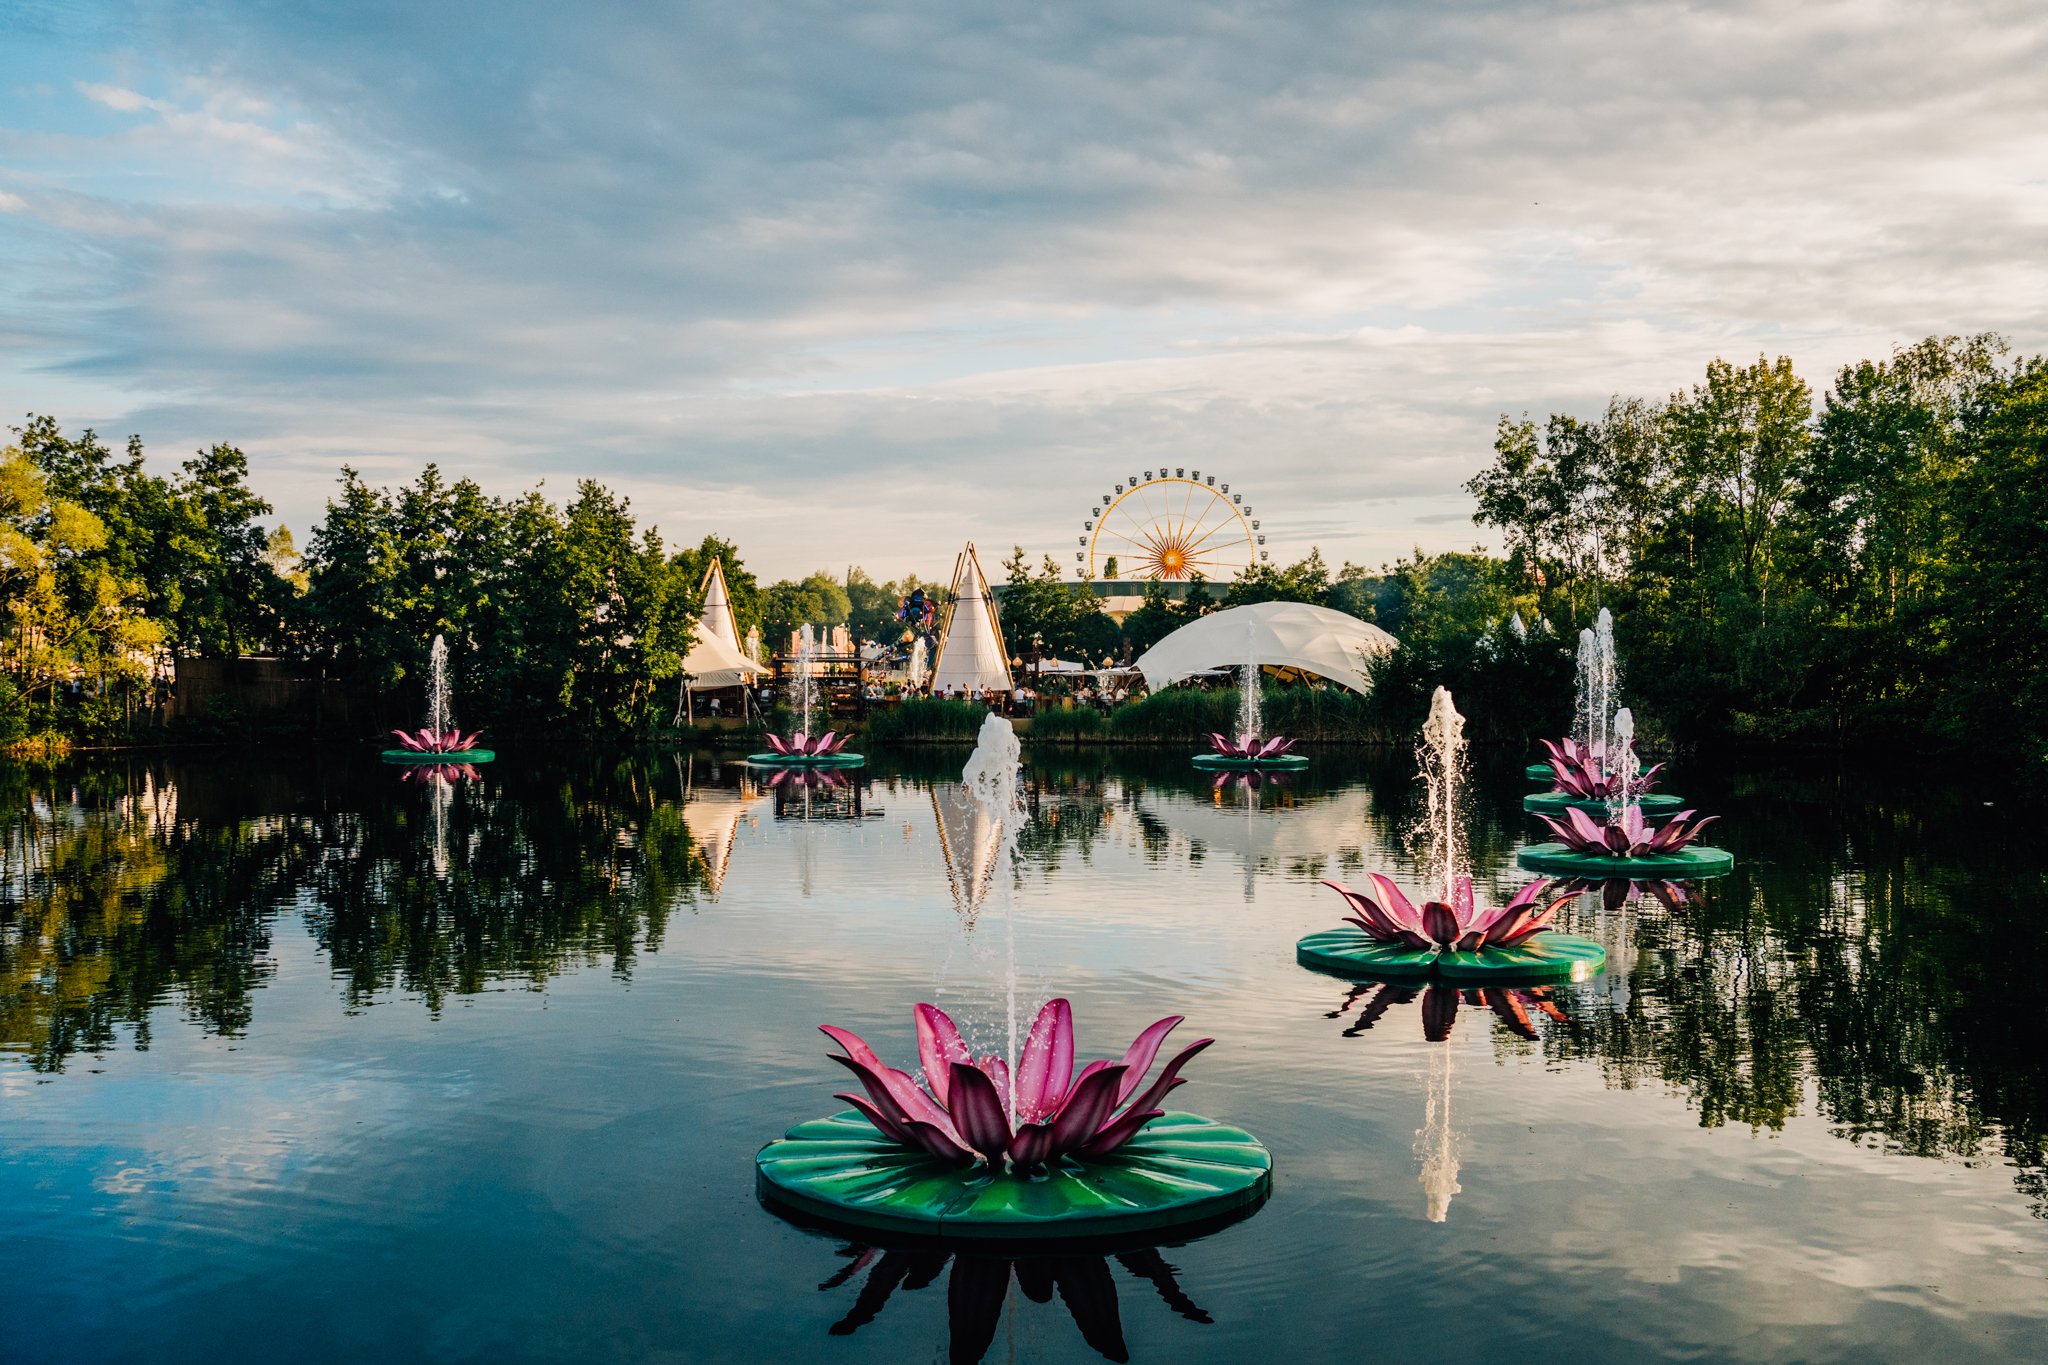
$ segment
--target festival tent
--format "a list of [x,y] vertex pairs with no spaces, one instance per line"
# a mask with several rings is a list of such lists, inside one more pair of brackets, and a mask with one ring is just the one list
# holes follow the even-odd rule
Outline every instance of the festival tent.
[[712,558],[702,586],[704,606],[697,625],[696,638],[682,665],[688,691],[711,691],[740,685],[768,670],[742,648],[720,560]]
[[1009,692],[1014,690],[1008,652],[1004,642],[994,602],[971,541],[957,560],[951,596],[933,669],[931,688],[934,695],[958,693]]
[[1341,612],[1304,603],[1268,602],[1213,612],[1171,633],[1135,661],[1152,691],[1206,671],[1252,663],[1262,666],[1290,667],[1321,676],[1363,694],[1372,690],[1364,671],[1369,660],[1397,648],[1397,640],[1384,630]]

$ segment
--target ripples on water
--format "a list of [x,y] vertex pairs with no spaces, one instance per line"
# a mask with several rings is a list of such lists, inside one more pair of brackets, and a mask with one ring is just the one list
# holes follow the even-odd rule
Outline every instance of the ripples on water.
[[[1340,911],[1315,880],[1381,868],[1420,883],[1404,839],[1420,800],[1408,758],[1324,756],[1299,780],[1253,787],[1192,772],[1175,754],[1031,756],[1030,813],[1015,877],[995,866],[993,831],[956,784],[962,750],[885,758],[841,781],[775,783],[703,754],[502,761],[445,798],[354,758],[116,761],[0,776],[0,1271],[9,1287],[0,1354],[11,1360],[464,1359],[1349,1359],[1499,1353],[1794,1358],[2039,1355],[2048,1313],[2048,1067],[2041,1059],[2048,910],[2030,818],[1956,793],[1882,789],[1829,774],[1679,772],[1739,867],[1678,906],[1581,896],[1567,926],[1608,946],[1609,972],[1590,983],[1511,995],[1361,989],[1296,967],[1292,942]],[[753,1201],[750,1154],[787,1124],[836,1108],[816,1022],[849,1025],[898,1061],[914,1057],[910,1004],[935,999],[993,1044],[1012,943],[1023,997],[1071,996],[1084,1054],[1112,1053],[1159,1013],[1218,1038],[1177,1100],[1256,1130],[1276,1154],[1275,1194],[1252,1219],[1181,1243],[1005,1257],[857,1241],[785,1223]],[[1471,820],[1475,875],[1500,892],[1518,883],[1520,762],[1481,761]]]

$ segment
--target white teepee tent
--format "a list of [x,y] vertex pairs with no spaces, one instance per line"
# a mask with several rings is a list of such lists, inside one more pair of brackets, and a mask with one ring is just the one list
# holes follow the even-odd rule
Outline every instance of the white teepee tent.
[[1013,679],[995,605],[971,541],[957,560],[951,596],[933,670],[931,687],[934,695],[1014,691]]
[[683,664],[689,691],[707,691],[739,685],[767,670],[742,648],[720,560],[712,558],[703,583],[704,605],[697,627],[696,638]]

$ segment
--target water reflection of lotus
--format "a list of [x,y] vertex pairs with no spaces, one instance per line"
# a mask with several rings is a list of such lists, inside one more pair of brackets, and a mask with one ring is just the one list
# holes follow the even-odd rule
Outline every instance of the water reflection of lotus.
[[457,764],[442,763],[410,767],[399,775],[401,781],[415,781],[452,785],[458,782],[480,780],[481,775],[475,765],[466,762]]
[[[851,1242],[838,1250],[849,1262],[818,1286],[822,1292],[836,1291],[863,1275],[852,1308],[829,1329],[833,1336],[848,1336],[876,1320],[898,1290],[914,1292],[926,1289],[947,1273],[948,1360],[960,1365],[981,1361],[995,1341],[1012,1282],[1034,1304],[1049,1304],[1057,1292],[1087,1345],[1106,1359],[1122,1362],[1130,1359],[1111,1260],[1131,1276],[1150,1286],[1169,1309],[1188,1321],[1206,1325],[1214,1320],[1181,1289],[1176,1270],[1155,1247],[1139,1247],[1103,1255],[1078,1252],[1041,1255],[996,1255],[931,1247],[887,1249]],[[902,1358],[920,1357],[922,1352],[900,1350]]]
[[1489,1009],[1513,1033],[1531,1041],[1539,1039],[1530,1013],[1540,1013],[1561,1024],[1570,1024],[1551,986],[1459,988],[1435,982],[1423,989],[1397,982],[1369,982],[1356,985],[1326,1017],[1343,1019],[1356,1004],[1359,1013],[1341,1036],[1354,1037],[1375,1027],[1392,1007],[1421,1001],[1421,1021],[1425,1040],[1435,1042],[1447,1040],[1455,1023],[1460,1004]]
[[1262,772],[1255,769],[1246,771],[1225,771],[1218,774],[1212,785],[1212,791],[1219,793],[1234,788],[1240,788],[1250,792],[1257,792],[1263,789],[1283,790],[1290,785],[1290,778],[1283,772]]
[[1624,878],[1575,878],[1557,882],[1557,889],[1577,895],[1596,891],[1600,896],[1603,909],[1609,912],[1617,911],[1630,901],[1646,895],[1658,901],[1665,909],[1675,911],[1691,902],[1692,896],[1684,883],[1667,880],[1651,880],[1635,881]]

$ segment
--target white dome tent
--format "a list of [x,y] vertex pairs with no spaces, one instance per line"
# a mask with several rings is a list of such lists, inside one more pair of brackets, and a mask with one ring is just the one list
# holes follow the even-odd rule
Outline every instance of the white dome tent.
[[957,560],[951,596],[932,673],[931,688],[933,696],[1014,691],[1014,686],[1007,652],[993,600],[971,541]]
[[1342,612],[1302,603],[1268,602],[1214,612],[1174,631],[1135,661],[1149,688],[1155,691],[1191,676],[1252,662],[1261,666],[1290,667],[1313,673],[1364,695],[1372,689],[1365,670],[1371,660],[1396,648],[1399,642],[1386,631]]

